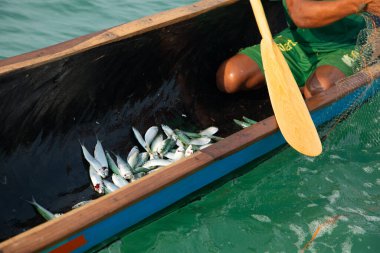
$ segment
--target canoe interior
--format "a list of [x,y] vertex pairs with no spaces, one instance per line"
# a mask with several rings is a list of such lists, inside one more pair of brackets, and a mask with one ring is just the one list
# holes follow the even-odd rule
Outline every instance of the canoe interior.
[[[78,201],[99,197],[91,188],[87,170],[88,165],[81,155],[79,140],[92,150],[98,136],[107,150],[125,155],[136,142],[131,130],[132,125],[143,133],[149,126],[164,124],[189,130],[200,129],[213,125],[220,127],[220,136],[226,136],[240,129],[231,120],[245,116],[259,121],[273,114],[265,89],[246,94],[226,95],[218,91],[215,85],[215,74],[219,64],[242,48],[260,40],[248,1],[239,1],[231,5],[219,8],[180,22],[136,36],[101,46],[35,67],[27,67],[0,75],[0,122],[0,178],[0,241],[22,232],[44,221],[26,201],[34,197],[42,205],[53,212],[66,212]],[[268,18],[273,33],[280,31],[285,25],[282,9],[279,2],[265,2]],[[24,58],[20,56],[0,62],[0,67]],[[60,45],[47,50],[56,50],[66,45]]]

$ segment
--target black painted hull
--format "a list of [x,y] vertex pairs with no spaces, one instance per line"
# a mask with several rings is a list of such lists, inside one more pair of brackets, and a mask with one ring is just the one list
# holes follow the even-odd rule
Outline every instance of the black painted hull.
[[[143,132],[150,126],[163,124],[190,129],[200,129],[213,125],[218,126],[223,137],[239,130],[231,120],[244,115],[259,121],[273,114],[265,89],[250,94],[225,95],[218,91],[215,85],[215,73],[220,63],[246,46],[259,41],[260,37],[255,24],[248,1],[240,1],[234,4],[216,9],[195,17],[138,35],[80,52],[37,66],[26,67],[0,75],[0,181],[0,241],[12,236],[43,222],[27,201],[34,196],[37,201],[53,212],[66,212],[78,201],[97,197],[90,185],[86,163],[82,157],[79,141],[84,142],[88,148],[93,147],[97,136],[102,140],[106,149],[125,154],[136,142],[131,130],[132,125]],[[280,3],[268,3],[268,14],[274,34],[285,26]]]

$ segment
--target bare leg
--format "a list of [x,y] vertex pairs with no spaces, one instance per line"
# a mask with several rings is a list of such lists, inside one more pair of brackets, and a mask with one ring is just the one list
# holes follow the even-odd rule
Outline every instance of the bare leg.
[[319,66],[315,71],[308,79],[306,82],[304,89],[304,94],[305,98],[309,98],[325,90],[326,90],[335,85],[335,82],[345,77],[345,74],[342,72],[337,68],[333,66],[327,65],[322,65],[324,66]]
[[244,90],[250,90],[256,88],[261,84],[264,83],[265,78],[258,66],[257,63],[247,56],[243,54],[237,54],[229,59],[222,63],[217,72],[216,78],[217,84],[218,89],[224,92],[229,93],[233,93]]

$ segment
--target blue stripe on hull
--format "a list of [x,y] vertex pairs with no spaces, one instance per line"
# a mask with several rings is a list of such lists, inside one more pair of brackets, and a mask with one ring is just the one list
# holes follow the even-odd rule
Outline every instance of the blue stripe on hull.
[[[253,144],[242,150],[221,160],[215,162],[201,170],[193,174],[141,201],[82,231],[59,244],[44,251],[47,252],[81,235],[85,236],[88,243],[73,252],[82,252],[87,250],[131,226],[137,223],[172,204],[186,196],[222,177],[261,156],[275,149],[286,142],[279,131],[270,136]],[[380,86],[380,78],[369,89],[366,87],[361,88],[334,103],[328,107],[316,111],[312,113],[312,117],[316,125],[318,126],[332,119],[348,109],[354,104],[359,104],[379,90]]]

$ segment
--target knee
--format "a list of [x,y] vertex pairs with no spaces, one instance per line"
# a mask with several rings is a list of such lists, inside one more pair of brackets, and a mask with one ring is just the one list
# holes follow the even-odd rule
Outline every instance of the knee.
[[216,75],[216,80],[217,88],[221,91],[227,93],[235,93],[239,91],[241,86],[243,82],[243,79],[240,74],[239,70],[232,66],[231,65],[227,66],[229,61],[225,61],[219,68]]
[[316,71],[310,76],[305,85],[304,92],[305,98],[309,98],[326,90],[334,86],[337,81],[345,77],[344,73],[335,67],[331,66],[320,66],[322,67],[318,67]]
[[305,85],[304,90],[304,94],[305,98],[309,98],[318,94],[328,89],[331,85],[330,83],[319,80],[313,74],[308,80]]

